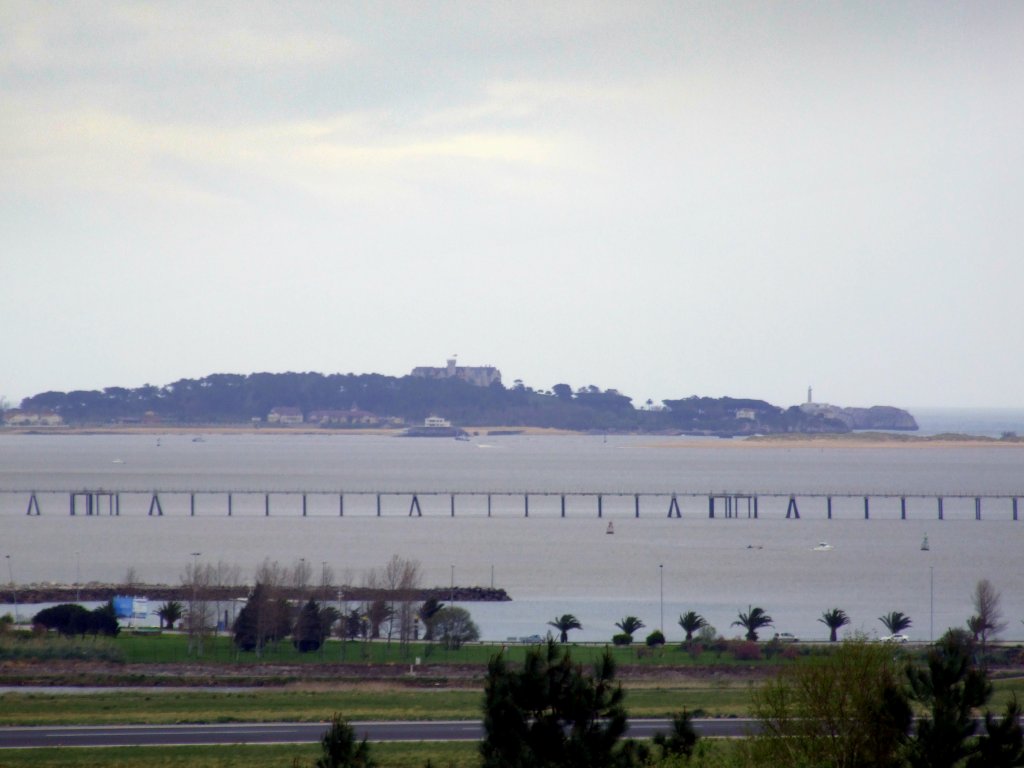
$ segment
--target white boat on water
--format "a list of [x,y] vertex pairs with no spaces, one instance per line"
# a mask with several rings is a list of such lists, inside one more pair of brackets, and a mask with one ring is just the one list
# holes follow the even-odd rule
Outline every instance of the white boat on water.
[[614,534],[614,527],[612,522],[609,522],[607,527],[606,530],[606,534]]
[[920,547],[921,551],[929,551],[930,547],[927,535],[926,533]]
[[812,548],[813,551],[829,551],[834,549],[833,545],[826,542],[822,541]]

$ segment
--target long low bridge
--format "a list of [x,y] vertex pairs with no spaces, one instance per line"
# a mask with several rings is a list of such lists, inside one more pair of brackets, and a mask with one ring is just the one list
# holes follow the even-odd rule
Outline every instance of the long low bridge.
[[945,519],[949,517],[982,519],[983,508],[991,519],[1018,520],[1021,494],[977,493],[941,494],[904,493],[744,492],[710,491],[655,492],[461,491],[407,491],[193,490],[168,489],[144,490],[86,488],[74,490],[0,490],[0,510],[24,507],[28,516],[42,516],[44,507],[61,508],[71,516],[120,516],[123,508],[129,514],[162,517],[165,513],[195,517],[213,514],[239,515],[342,516],[349,515],[387,517],[457,516],[522,516],[573,517],[596,514],[596,518],[632,516],[703,517],[728,519],[770,517],[800,519],[803,513],[828,519],[835,517],[872,519],[873,509],[878,517],[896,519]]

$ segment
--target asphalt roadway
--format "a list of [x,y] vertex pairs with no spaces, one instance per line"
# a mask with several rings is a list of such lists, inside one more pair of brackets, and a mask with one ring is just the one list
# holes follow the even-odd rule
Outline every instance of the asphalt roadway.
[[[207,724],[100,726],[62,726],[0,727],[0,748],[152,746],[301,743],[318,742],[328,726],[324,723],[237,723],[212,725]],[[352,722],[358,738],[370,741],[477,741],[483,737],[483,726],[479,721],[384,721],[378,722]],[[730,718],[726,719],[695,719],[693,723],[698,735],[709,737],[727,737],[746,736],[755,728],[755,720]],[[670,721],[662,719],[629,720],[629,736],[648,739],[658,732],[668,732]]]

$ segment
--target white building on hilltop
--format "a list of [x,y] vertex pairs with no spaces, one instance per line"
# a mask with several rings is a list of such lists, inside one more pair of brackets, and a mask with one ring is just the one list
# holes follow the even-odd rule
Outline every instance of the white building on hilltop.
[[494,383],[501,383],[501,373],[497,368],[490,366],[471,367],[467,366],[457,366],[456,357],[448,358],[446,367],[434,367],[420,366],[413,369],[410,375],[416,377],[435,379],[443,379],[456,378],[476,386],[487,387]]

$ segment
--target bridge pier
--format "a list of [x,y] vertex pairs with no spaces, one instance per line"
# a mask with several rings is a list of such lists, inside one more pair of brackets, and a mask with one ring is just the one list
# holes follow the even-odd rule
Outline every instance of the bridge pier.
[[1018,521],[1018,498],[1013,496],[1012,501],[1012,517],[1013,521]]
[[265,497],[265,516],[268,517],[270,516],[270,494],[266,492]]
[[29,516],[42,516],[35,492],[32,492],[28,504],[26,515]]
[[943,497],[939,496],[941,497],[937,497],[938,507],[938,520],[944,520],[943,505]]
[[566,501],[565,496],[566,495],[562,494],[560,500],[561,517],[564,518],[566,517]]
[[455,495],[454,493],[450,495],[450,516],[455,518]]
[[415,512],[417,516],[422,517],[422,514],[417,495],[413,494],[411,502],[409,512],[409,517],[413,516],[414,512]]
[[786,519],[794,518],[792,519],[800,519],[800,516],[795,496],[790,496],[786,514]]
[[668,517],[671,518],[673,517],[677,518],[681,518],[681,513],[676,494],[672,494],[668,512]]
[[302,497],[302,516],[305,517],[307,516],[307,494],[303,492]]
[[901,500],[901,520],[907,520],[906,503],[906,497],[901,497],[900,502]]
[[190,516],[195,517],[195,493],[190,493]]
[[524,517],[529,517],[529,498],[528,494],[524,494]]
[[827,519],[831,520],[833,516],[832,511],[832,497],[827,495]]
[[376,496],[376,516],[381,518],[381,494],[377,493]]
[[490,517],[492,516],[492,495],[488,493],[487,498],[487,516]]
[[870,519],[869,512],[869,498],[866,494],[863,499],[864,501],[864,519],[866,520]]
[[603,498],[601,494],[598,494],[597,499],[597,505],[598,517],[599,519],[603,517]]
[[339,517],[344,517],[344,494],[339,492]]
[[227,513],[229,517],[232,516],[233,510],[233,495],[230,493],[228,493],[227,500]]
[[975,497],[975,520],[982,520],[981,513],[981,497]]
[[634,494],[634,502],[635,518],[639,519],[640,515],[640,498],[639,494]]
[[162,506],[158,494],[154,491],[148,513],[149,516],[154,516],[154,509],[157,516],[163,516]]
[[715,519],[715,498],[713,495],[709,495],[708,500],[708,513],[709,519]]

